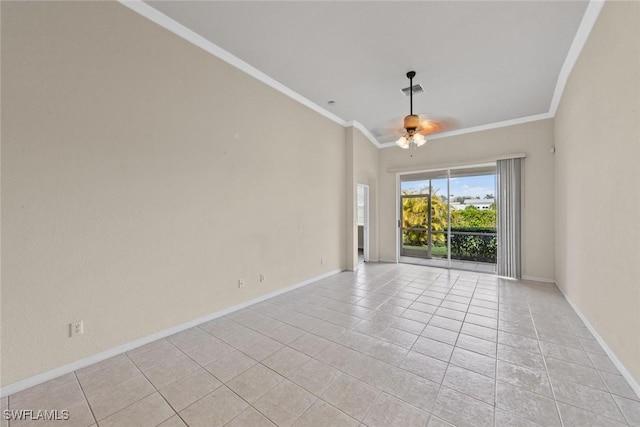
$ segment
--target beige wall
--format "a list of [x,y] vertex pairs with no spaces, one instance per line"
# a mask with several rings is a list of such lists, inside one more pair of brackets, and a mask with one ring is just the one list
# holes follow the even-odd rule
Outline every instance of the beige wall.
[[553,247],[554,225],[554,209],[553,186],[554,179],[553,156],[549,154],[549,149],[553,144],[553,124],[551,119],[533,122],[463,135],[431,140],[424,146],[416,150],[404,150],[397,147],[387,148],[380,151],[379,226],[379,250],[381,259],[391,261],[396,259],[396,242],[397,238],[396,215],[396,173],[387,172],[391,168],[401,168],[407,170],[424,170],[445,165],[450,166],[477,163],[496,156],[524,152],[527,156],[524,162],[524,174],[522,231],[523,276],[547,280],[554,280],[554,252]]
[[360,130],[355,127],[351,126],[345,129],[347,169],[346,190],[347,195],[346,218],[347,230],[345,242],[346,258],[346,270],[356,270],[358,265],[358,256],[357,197],[357,184],[363,184],[369,185],[370,210],[369,215],[369,243],[370,249],[369,260],[373,262],[378,261],[377,242],[377,191],[379,151]]
[[357,249],[356,204],[356,196],[357,198],[355,175],[356,173],[354,160],[355,156],[355,142],[357,130],[353,126],[345,128],[345,146],[346,168],[346,176],[345,185],[346,191],[345,222],[346,226],[345,243],[345,252],[346,256],[345,263],[345,268],[350,271],[355,271],[357,267]]
[[365,184],[369,186],[369,246],[370,250],[369,255],[369,261],[374,262],[379,260],[378,249],[378,212],[377,208],[378,204],[378,172],[379,156],[380,150],[373,145],[357,128],[354,133],[354,162],[355,180],[356,184]]
[[640,210],[640,2],[606,2],[569,79],[555,119],[556,161],[556,273],[558,284],[576,304],[636,380],[640,382],[640,229],[638,225]]
[[[3,386],[321,274],[345,267],[345,129],[215,58],[115,2],[2,2],[2,380]],[[70,339],[68,323],[83,319],[85,334]],[[248,281],[243,290],[236,287],[239,277]],[[266,274],[266,283],[258,284],[259,273]]]

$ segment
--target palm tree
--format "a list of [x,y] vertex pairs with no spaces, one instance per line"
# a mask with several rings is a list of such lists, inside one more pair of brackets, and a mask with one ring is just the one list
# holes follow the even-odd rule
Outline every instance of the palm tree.
[[420,191],[410,190],[405,190],[401,193],[406,196],[417,196],[415,197],[403,197],[403,216],[402,225],[404,230],[403,237],[403,244],[414,246],[428,246],[428,256],[431,256],[431,246],[433,243],[440,244],[444,243],[446,239],[444,233],[447,229],[448,213],[446,200],[437,194],[437,190],[427,188],[426,195],[424,189]]

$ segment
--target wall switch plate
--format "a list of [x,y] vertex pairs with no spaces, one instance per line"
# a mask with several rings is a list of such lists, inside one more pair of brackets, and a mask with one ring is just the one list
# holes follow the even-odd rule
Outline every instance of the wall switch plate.
[[260,274],[260,276],[259,280],[261,283],[265,281],[265,276],[264,274]]
[[243,288],[245,285],[245,280],[243,279],[239,279],[238,282],[238,288]]
[[72,337],[78,335],[83,334],[83,321],[78,321],[70,324],[70,337]]

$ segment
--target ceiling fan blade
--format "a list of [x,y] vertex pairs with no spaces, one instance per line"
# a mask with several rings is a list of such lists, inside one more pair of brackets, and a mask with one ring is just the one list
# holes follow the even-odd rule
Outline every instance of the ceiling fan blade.
[[417,132],[425,136],[427,135],[445,131],[451,129],[455,126],[455,121],[448,119],[428,119],[424,120],[421,120]]
[[415,146],[422,146],[425,142],[424,136],[437,133],[454,128],[456,124],[453,120],[446,118],[430,118],[424,115],[418,115],[413,113],[413,94],[414,92],[413,79],[417,73],[414,71],[409,71],[406,75],[410,83],[408,90],[410,98],[410,114],[404,117],[400,120],[392,120],[382,129],[376,133],[382,137],[393,136],[402,136],[397,143],[403,148],[408,148],[402,144],[408,141]]
[[405,130],[401,128],[402,129],[394,129],[388,130],[385,132],[383,132],[383,135],[386,136],[399,138],[405,134]]
[[[424,136],[452,129],[456,127],[456,123],[453,119],[445,118],[430,118],[426,115],[419,115],[419,125],[416,131]],[[399,117],[387,122],[384,127],[376,129],[375,134],[384,139],[396,139],[406,134],[406,130],[404,127],[404,117]]]
[[392,120],[388,122],[382,127],[377,129],[376,133],[382,136],[390,136],[399,137],[403,135],[405,131],[403,127],[403,118],[398,118]]

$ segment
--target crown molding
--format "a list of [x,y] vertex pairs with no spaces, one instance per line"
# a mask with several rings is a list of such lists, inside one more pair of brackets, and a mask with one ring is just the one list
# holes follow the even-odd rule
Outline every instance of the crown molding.
[[431,139],[437,139],[460,135],[482,131],[495,129],[505,127],[548,119],[554,117],[549,113],[543,113],[539,114],[512,119],[481,125],[439,133],[428,138]]
[[[536,121],[548,119],[553,117],[549,112],[535,115],[517,118],[493,123],[471,127],[430,135],[426,137],[428,141],[438,139],[471,133],[495,129],[510,126]],[[394,142],[380,144],[380,148],[387,148],[397,146]]]
[[383,146],[367,128],[359,122],[354,120],[353,120],[346,122],[345,126],[349,127],[351,126],[357,129],[373,144],[378,148],[383,148]]
[[345,120],[330,112],[311,101],[237,57],[154,8],[141,0],[118,0],[119,3],[153,22],[170,31],[189,42],[231,65],[298,102],[325,117],[343,126],[347,126]]
[[446,169],[453,169],[451,170],[473,168],[483,166],[494,166],[498,160],[521,158],[526,158],[527,154],[523,152],[519,152],[517,153],[510,153],[484,158],[477,158],[464,161],[446,162],[417,165],[393,167],[389,167],[386,171],[389,173],[394,173],[400,175],[412,174],[425,172],[440,171]]
[[582,50],[605,3],[603,0],[591,0],[588,5],[569,50],[559,74],[549,110],[549,114],[554,117],[558,108],[568,79]]
[[[365,126],[356,120],[347,121],[318,105],[225,50],[152,7],[141,0],[118,0],[119,3],[155,23],[262,82],[332,121],[345,127],[352,126],[362,132],[368,140],[378,148],[387,148],[396,146],[394,142],[381,143]],[[554,117],[560,102],[566,83],[604,4],[604,0],[591,0],[588,5],[561,69],[550,105],[549,112],[545,113],[444,132],[427,137],[432,140],[505,127]]]

